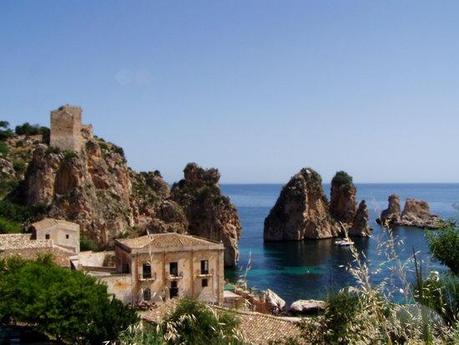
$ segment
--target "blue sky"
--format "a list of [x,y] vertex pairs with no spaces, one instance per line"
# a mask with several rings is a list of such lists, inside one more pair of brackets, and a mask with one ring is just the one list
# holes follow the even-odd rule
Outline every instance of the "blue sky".
[[459,2],[455,1],[226,1],[34,1],[2,0],[0,6],[0,117],[16,124],[26,121],[48,125],[49,111],[65,103],[83,106],[85,122],[94,124],[96,134],[124,147],[131,166],[137,170],[160,170],[169,183],[178,180],[186,163],[194,160],[205,167],[215,166],[222,172],[222,182],[284,182],[303,166],[313,166],[327,182],[337,170],[346,170],[359,182],[459,182],[458,136],[459,130]]

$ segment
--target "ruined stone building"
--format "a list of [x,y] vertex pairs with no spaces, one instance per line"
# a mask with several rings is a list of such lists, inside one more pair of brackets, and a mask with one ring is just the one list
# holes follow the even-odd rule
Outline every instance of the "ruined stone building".
[[50,120],[51,125],[50,128],[50,146],[58,148],[61,150],[69,150],[79,152],[86,139],[92,136],[92,125],[82,125],[82,109],[77,106],[64,105],[53,111],[51,111]]
[[51,254],[56,264],[65,267],[70,267],[72,257],[79,253],[80,249],[80,239],[79,235],[80,229],[78,224],[72,223],[66,221],[49,218],[46,218],[38,222],[32,224],[29,228],[30,233],[18,234],[0,234],[0,259],[13,256],[17,256],[26,259],[35,259],[41,255]]

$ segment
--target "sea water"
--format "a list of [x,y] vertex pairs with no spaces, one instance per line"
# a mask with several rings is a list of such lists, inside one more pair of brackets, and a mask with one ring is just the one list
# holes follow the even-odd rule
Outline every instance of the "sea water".
[[[349,248],[336,246],[333,239],[280,242],[276,243],[263,243],[263,221],[275,203],[283,185],[267,184],[245,184],[243,185],[222,185],[223,193],[230,197],[238,210],[243,229],[240,241],[240,260],[237,270],[226,270],[226,278],[233,281],[237,280],[240,275],[244,275],[250,261],[250,269],[246,272],[249,286],[262,290],[269,288],[275,291],[289,303],[298,299],[325,298],[327,294],[357,283],[348,270],[353,260]],[[400,196],[402,209],[406,198],[412,197],[424,200],[430,204],[432,212],[448,219],[458,219],[459,184],[356,184],[358,201],[363,199],[367,201],[373,233],[369,239],[361,238],[353,239],[360,254],[365,257],[372,273],[372,284],[379,284],[384,281],[395,294],[403,295],[404,284],[400,282],[400,275],[392,271],[398,265],[404,265],[408,280],[413,280],[413,251],[421,262],[425,273],[431,270],[446,271],[445,267],[431,258],[425,234],[429,231],[416,228],[400,227],[393,230],[393,235],[396,241],[395,247],[399,261],[389,262],[388,253],[384,248],[388,235],[387,231],[381,228],[375,221],[380,212],[387,207],[387,198],[393,192]],[[330,185],[325,184],[323,190],[329,196]]]

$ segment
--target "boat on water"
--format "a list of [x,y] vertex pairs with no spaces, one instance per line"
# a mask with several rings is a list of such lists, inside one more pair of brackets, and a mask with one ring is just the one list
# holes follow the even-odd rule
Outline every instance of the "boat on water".
[[351,246],[355,243],[352,240],[348,239],[340,239],[335,241],[335,245],[340,246]]

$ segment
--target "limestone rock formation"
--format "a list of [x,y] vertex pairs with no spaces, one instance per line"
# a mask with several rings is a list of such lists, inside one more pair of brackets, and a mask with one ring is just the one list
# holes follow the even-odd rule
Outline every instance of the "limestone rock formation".
[[29,164],[24,179],[14,194],[16,199],[29,206],[38,205],[46,206],[49,216],[77,222],[81,227],[82,233],[103,246],[108,246],[115,237],[134,234],[134,230],[143,234],[147,229],[153,232],[170,231],[186,232],[187,222],[183,209],[171,200],[167,200],[168,194],[168,187],[158,173],[136,173],[129,169],[121,149],[117,146],[98,139],[91,138],[85,143],[80,152],[62,151],[43,145],[37,147]]
[[288,183],[284,186],[276,203],[265,220],[264,225],[264,241],[271,241],[296,240],[311,239],[330,238],[338,235],[340,231],[339,227],[329,214],[329,207],[327,199],[322,188],[322,181],[320,175],[311,168],[305,168],[292,177]]
[[331,182],[330,212],[331,216],[336,220],[346,224],[352,224],[357,211],[356,194],[356,189],[352,181],[352,177],[342,170],[336,173]]
[[264,294],[265,300],[270,309],[270,310],[273,314],[277,314],[281,312],[285,309],[286,303],[284,300],[273,291],[269,289],[267,289]]
[[365,200],[362,200],[359,205],[356,212],[353,220],[352,225],[348,231],[349,236],[355,236],[366,237],[370,236],[371,232],[371,228],[369,226],[369,215],[367,206]]
[[216,241],[222,241],[225,247],[225,254],[224,256],[225,266],[233,267],[237,263],[239,256],[238,243],[241,232],[241,227],[238,215],[235,206],[231,203],[230,199],[222,194],[218,184],[220,177],[218,170],[213,168],[209,169],[204,169],[200,167],[195,163],[189,163],[184,170],[184,178],[172,186],[171,191],[171,199],[183,207],[189,223],[188,229],[190,234],[199,236]]
[[291,304],[289,308],[289,312],[296,315],[298,314],[303,315],[307,315],[316,314],[320,312],[325,310],[326,306],[326,302],[318,300],[297,300]]
[[386,227],[397,226],[420,227],[418,228],[436,229],[443,228],[449,224],[438,216],[431,213],[429,204],[425,201],[411,198],[406,199],[403,212],[400,212],[400,200],[398,196],[393,194],[389,198],[389,207],[381,213],[381,215],[377,220],[378,223]]
[[409,198],[405,201],[405,205],[401,217],[400,225],[406,226],[410,226],[423,228],[436,229],[441,228],[446,226],[446,222],[436,215],[431,214],[430,207],[426,201]]
[[400,199],[398,195],[393,194],[388,197],[388,208],[383,211],[380,216],[377,220],[378,224],[380,224],[386,227],[391,227],[397,225],[399,225],[401,217]]
[[331,186],[330,213],[333,218],[346,228],[350,236],[357,236],[366,237],[370,235],[371,231],[369,224],[369,218],[367,206],[364,199],[357,208],[356,196],[357,190],[352,180],[352,177],[343,171],[338,171],[332,179]]

